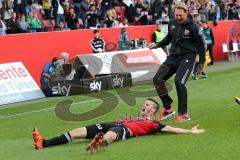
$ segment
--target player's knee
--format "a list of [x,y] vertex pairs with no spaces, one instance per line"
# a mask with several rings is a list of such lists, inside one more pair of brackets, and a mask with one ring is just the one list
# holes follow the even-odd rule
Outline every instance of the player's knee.
[[158,77],[155,75],[153,78],[153,83],[156,87],[158,81]]
[[160,87],[164,85],[165,83],[165,81],[161,79],[157,76],[155,75],[153,79],[153,82],[156,87]]
[[83,128],[79,128],[73,129],[73,130],[69,132],[71,136],[72,139],[81,138],[85,138],[87,134],[87,131],[85,127],[81,127]]
[[108,142],[112,142],[115,141],[117,137],[117,133],[114,131],[109,131],[104,135],[104,139],[108,139],[110,141]]

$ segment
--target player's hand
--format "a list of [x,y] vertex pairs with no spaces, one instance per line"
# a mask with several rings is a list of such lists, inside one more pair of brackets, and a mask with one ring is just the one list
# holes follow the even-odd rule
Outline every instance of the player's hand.
[[156,43],[150,43],[148,46],[148,48],[152,49],[156,47],[157,46]]
[[190,130],[190,133],[194,134],[198,134],[206,132],[206,130],[204,129],[200,129],[198,128],[199,124],[195,126]]

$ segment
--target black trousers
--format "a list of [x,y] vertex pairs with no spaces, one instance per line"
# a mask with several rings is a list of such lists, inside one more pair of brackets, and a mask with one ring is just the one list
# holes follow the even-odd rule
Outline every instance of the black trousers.
[[213,65],[214,64],[213,53],[213,46],[211,45],[207,45],[207,50],[209,50],[209,53],[211,60],[210,64]]
[[166,85],[166,81],[176,73],[175,80],[175,84],[177,92],[178,100],[178,112],[179,114],[183,114],[187,112],[187,89],[185,85],[188,78],[191,73],[194,63],[196,55],[194,54],[182,54],[180,55],[172,55],[168,56],[166,60],[159,68],[156,74],[153,79],[153,82],[157,91],[157,93],[161,100],[165,109],[170,109],[171,105],[172,101],[173,102],[172,98],[168,95],[168,90]]

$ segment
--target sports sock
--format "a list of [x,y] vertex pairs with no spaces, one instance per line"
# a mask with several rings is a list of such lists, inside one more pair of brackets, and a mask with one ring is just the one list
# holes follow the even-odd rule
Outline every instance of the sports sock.
[[47,140],[43,140],[43,147],[48,147],[56,145],[65,144],[72,141],[71,136],[68,132],[66,133],[65,133],[61,135]]

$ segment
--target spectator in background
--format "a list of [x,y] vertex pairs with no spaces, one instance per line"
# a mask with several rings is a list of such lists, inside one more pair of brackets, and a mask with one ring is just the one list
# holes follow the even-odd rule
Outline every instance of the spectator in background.
[[[216,15],[218,14],[219,15],[219,13],[216,13],[216,11],[215,7],[211,7],[213,8],[210,8],[208,15],[208,21],[215,21],[217,17]],[[219,17],[219,18],[220,18],[221,17]],[[218,21],[219,21],[219,20],[218,19]]]
[[34,2],[34,0],[23,0],[25,5],[24,9],[25,11],[25,15],[29,15],[27,14],[32,11],[32,5]]
[[21,31],[20,28],[19,24],[16,18],[17,14],[16,16],[16,12],[12,12],[11,14],[11,18],[7,23],[7,34],[21,33],[19,32]]
[[195,14],[197,15],[194,15],[194,20],[195,22],[199,27],[201,31],[202,22],[201,17],[199,14]]
[[106,14],[105,22],[104,27],[111,28],[120,26],[119,25],[117,19],[116,21],[117,16],[115,10],[111,9],[112,10],[108,10]]
[[84,0],[73,0],[74,10],[75,8],[76,13],[76,17],[79,18],[81,17],[80,9],[81,7],[81,2]]
[[86,12],[89,11],[90,7],[90,0],[82,0],[82,2],[80,4],[80,15],[82,19],[85,19],[86,15]]
[[130,40],[126,31],[126,28],[122,28],[121,31],[121,35],[120,35],[118,43],[119,43],[119,50],[128,50],[129,49],[130,41]]
[[135,24],[136,25],[147,25],[148,23],[148,19],[147,18],[148,14],[145,10],[144,12],[141,8],[136,8],[136,11],[134,16]]
[[55,22],[55,27],[60,27],[58,26],[60,21],[65,21],[64,12],[64,0],[52,0],[53,14]]
[[31,30],[36,30],[38,32],[44,31],[43,30],[42,26],[41,28],[41,23],[39,19],[38,18],[37,14],[35,14],[37,13],[33,14],[32,20],[30,21],[29,26]]
[[165,35],[164,34],[161,30],[161,25],[159,24],[155,25],[157,26],[157,28],[152,35],[152,41],[153,43],[157,43],[161,41],[163,40],[161,39],[163,39]]
[[2,19],[2,15],[0,13],[0,35],[5,35],[6,34],[6,30],[7,28],[5,24]]
[[[163,40],[163,39],[165,36],[161,29],[161,25],[159,24],[155,25],[157,26],[157,29],[153,32],[152,37],[152,42],[154,43],[158,43]],[[162,48],[166,53],[167,51],[167,47],[162,47]]]
[[31,21],[32,21],[33,17],[33,12],[29,12],[28,15],[25,20],[26,20],[26,21],[29,25]]
[[45,15],[45,18],[48,20],[52,19],[51,18],[51,0],[42,0],[42,7],[44,11]]
[[74,11],[74,8],[70,8],[69,12],[65,17],[65,21],[67,24],[68,28],[70,28],[72,30],[76,30],[77,28],[77,26],[78,20]]
[[238,11],[237,10],[236,5],[231,4],[229,5],[228,16],[229,21],[230,20],[239,19],[238,15]]
[[105,17],[106,14],[108,10],[111,10],[113,6],[113,0],[101,0],[101,17]]
[[156,21],[160,19],[162,15],[162,13],[164,9],[164,3],[163,5],[164,0],[155,0],[152,6],[153,20],[156,22],[154,23],[158,23]]
[[22,14],[24,14],[23,1],[24,0],[14,0],[14,6],[13,10],[15,11],[17,15],[17,19],[21,17],[19,16]]
[[98,23],[100,19],[100,16],[97,12],[96,7],[95,5],[91,5],[90,8],[90,12],[89,10],[86,14],[86,26],[87,26],[86,28],[94,29],[98,28]]
[[217,5],[213,8],[215,8],[215,16],[213,20],[211,21],[219,22],[217,21],[224,20],[222,13],[219,6]]
[[51,62],[50,62],[45,65],[41,74],[40,83],[41,81],[41,88],[43,92],[46,95],[44,96],[51,97],[52,95],[52,90],[49,85],[49,83],[51,80],[51,76],[53,76],[58,63],[58,58],[56,57],[54,57]]
[[69,30],[65,27],[65,23],[62,21],[60,21],[58,26],[60,27],[56,28],[55,27],[55,31],[64,31]]
[[167,6],[163,11],[161,16],[161,20],[160,18],[162,24],[168,24],[169,21],[168,8]]
[[134,4],[134,0],[122,0],[122,3],[126,9],[126,16],[129,22],[132,23],[134,20],[133,16],[134,16],[135,11]]
[[207,21],[208,19],[208,9],[207,9],[205,4],[201,5],[201,7],[199,9],[199,13],[200,15],[202,20]]
[[92,49],[93,53],[100,53],[105,51],[105,41],[101,38],[100,37],[99,30],[97,29],[95,30],[94,31],[94,38],[91,42],[90,44]]
[[8,22],[11,18],[12,15],[11,14],[13,11],[14,3],[13,5],[13,0],[5,0],[2,2],[3,8],[2,7],[3,11],[3,14],[5,22],[8,23]]
[[189,1],[187,2],[190,2],[190,5],[188,7],[189,13],[194,16],[194,15],[198,14],[198,9],[194,2],[195,1],[191,1],[192,2]]
[[0,0],[0,14],[2,18],[3,8],[3,1],[5,0]]
[[214,64],[213,53],[214,38],[212,30],[209,26],[207,21],[203,21],[202,23],[203,27],[202,33],[203,33],[205,41],[207,45],[207,49],[209,52],[209,53],[211,60],[210,65],[213,65]]
[[123,20],[119,25],[119,27],[122,27],[120,28],[124,27],[128,27],[129,25],[128,24],[128,20],[129,19],[125,18]]
[[29,25],[26,21],[25,19],[25,15],[23,14],[21,14],[20,19],[18,22],[21,29],[21,32],[24,33],[31,32],[27,29],[29,29]]
[[224,5],[222,11],[221,10],[222,14],[222,20],[227,20],[228,18],[228,6],[226,5]]

